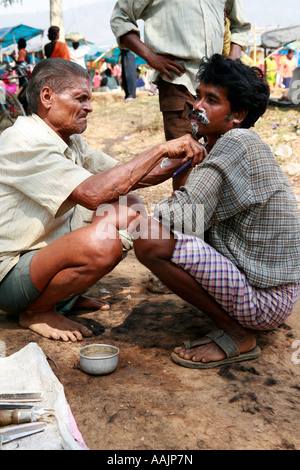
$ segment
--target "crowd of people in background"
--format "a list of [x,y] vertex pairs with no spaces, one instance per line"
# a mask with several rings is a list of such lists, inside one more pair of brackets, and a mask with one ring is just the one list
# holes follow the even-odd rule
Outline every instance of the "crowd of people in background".
[[287,53],[283,55],[270,52],[266,60],[266,77],[268,82],[271,89],[278,87],[285,89],[288,89],[293,75],[294,70],[297,68],[297,62],[295,58],[295,51],[291,49],[287,49]]
[[[91,76],[91,83],[94,91],[108,92],[124,90],[126,101],[136,98],[136,90],[148,91],[152,94],[156,94],[155,86],[151,85],[151,69],[146,65],[137,68],[136,64],[135,55],[128,51],[121,51],[120,63],[116,63],[108,62],[103,58],[97,61],[97,68],[89,67],[89,71]],[[60,36],[60,29],[56,26],[51,26],[48,31],[48,37],[50,41],[45,47],[45,55],[47,58],[52,57],[60,57],[75,62],[83,67],[87,69],[87,59],[90,47],[84,37],[81,41],[72,41],[72,47],[68,47],[66,43],[59,40]]]
[[157,94],[157,87],[153,84],[151,80],[153,72],[151,68],[145,64],[137,67],[134,63],[134,69],[132,73],[133,78],[130,86],[126,85],[122,72],[124,69],[119,63],[115,64],[107,62],[102,58],[98,63],[98,68],[91,72],[92,76],[92,83],[93,91],[97,92],[98,91],[102,92],[111,91],[120,91],[123,87],[125,94],[124,100],[129,101],[136,98],[136,91],[146,91],[150,94],[153,95]]
[[[90,49],[90,47],[84,37],[79,41],[74,41],[70,48],[66,42],[60,41],[60,29],[56,26],[51,26],[48,30],[48,36],[49,42],[45,45],[44,50],[45,58],[56,57],[60,57],[74,62],[89,70],[93,91],[107,92],[124,90],[126,101],[136,98],[136,91],[147,91],[152,95],[156,94],[157,90],[155,85],[151,83],[152,69],[146,64],[136,67],[135,58],[133,54],[132,69],[128,70],[125,63],[121,64],[121,57],[119,63],[108,62],[104,57],[94,63],[97,68],[89,65],[87,60]],[[14,52],[9,56],[13,66],[18,64],[26,66],[31,69],[33,68],[29,54],[26,48],[27,44],[25,38],[20,38],[17,43],[18,49],[18,53]],[[15,93],[17,89],[16,80],[6,80],[5,85],[9,90]],[[131,78],[128,78],[129,74]]]
[[[91,78],[91,84],[94,91],[107,92],[123,90],[125,94],[124,101],[128,101],[136,98],[136,91],[147,91],[151,96],[159,93],[156,85],[152,81],[154,71],[148,64],[136,65],[134,54],[128,50],[121,50],[120,58],[117,64],[104,58],[90,63],[87,61],[90,47],[84,37],[79,41],[73,41],[70,48],[65,41],[60,41],[60,30],[58,26],[51,26],[48,30],[48,37],[49,41],[44,48],[44,54],[46,58],[53,57],[59,57],[76,62],[89,71]],[[297,66],[296,55],[295,51],[290,49],[280,51],[269,51],[264,63],[259,64],[260,68],[266,73],[266,78],[271,90],[277,88],[288,89],[294,71]],[[26,48],[27,44],[25,38],[20,38],[17,43],[18,52],[15,51],[9,56],[14,65],[21,65],[25,66],[32,72],[33,65],[29,54]],[[15,93],[17,89],[17,80],[7,80],[3,73],[2,79],[6,88]]]

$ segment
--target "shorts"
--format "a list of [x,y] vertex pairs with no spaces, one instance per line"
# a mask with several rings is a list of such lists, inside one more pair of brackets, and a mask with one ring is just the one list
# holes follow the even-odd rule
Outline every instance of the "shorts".
[[177,138],[187,134],[192,134],[192,129],[191,122],[188,113],[192,110],[195,99],[184,85],[176,85],[165,81],[160,78],[158,84],[160,108],[163,115],[164,127],[166,140],[169,140]]
[[0,283],[0,309],[10,313],[17,313],[22,311],[30,304],[39,297],[40,293],[34,286],[30,276],[30,265],[33,257],[37,250],[33,250],[22,254],[18,262],[5,277]]
[[[18,262],[5,277],[0,283],[0,310],[10,313],[19,313],[26,309],[30,304],[38,298],[42,294],[35,287],[31,279],[30,272],[30,267],[31,261],[34,255],[38,250],[34,250],[26,253],[22,254]],[[56,304],[56,309],[59,313],[64,314],[68,312],[73,306],[81,294],[79,294],[60,301]]]
[[217,302],[226,312],[231,317],[244,327],[259,330],[270,330],[274,329],[284,322],[291,314],[300,296],[300,283],[292,283],[274,287],[262,289],[251,286],[246,277],[232,262],[202,240],[176,232],[176,242],[171,261],[189,273]]

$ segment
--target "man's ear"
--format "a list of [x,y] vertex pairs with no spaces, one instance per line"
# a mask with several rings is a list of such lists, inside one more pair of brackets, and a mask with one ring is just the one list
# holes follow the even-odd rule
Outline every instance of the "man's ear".
[[40,104],[42,104],[45,109],[50,109],[53,99],[53,91],[49,86],[48,88],[47,86],[43,88],[40,94]]
[[240,110],[242,111],[237,111],[233,113],[232,114],[233,120],[232,120],[234,127],[239,127],[240,125],[246,117],[248,113],[248,111],[246,110]]

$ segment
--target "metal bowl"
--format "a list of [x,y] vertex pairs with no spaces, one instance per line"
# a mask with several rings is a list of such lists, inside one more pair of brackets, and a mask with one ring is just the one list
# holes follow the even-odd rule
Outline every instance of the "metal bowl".
[[117,366],[118,362],[119,354],[119,349],[115,346],[104,344],[92,344],[81,348],[79,351],[80,359],[80,366],[83,371],[89,374],[96,375],[104,375],[109,374],[115,370]]

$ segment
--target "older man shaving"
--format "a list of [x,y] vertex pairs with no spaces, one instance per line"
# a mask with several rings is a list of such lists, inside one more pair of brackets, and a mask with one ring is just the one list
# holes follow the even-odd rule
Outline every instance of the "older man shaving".
[[[169,177],[174,169],[187,160],[193,159],[193,166],[203,159],[203,148],[188,135],[145,151],[128,162],[122,164],[102,152],[90,149],[80,135],[87,128],[87,116],[92,111],[89,77],[87,71],[75,63],[59,58],[51,58],[38,62],[32,74],[28,88],[28,98],[33,115],[26,117],[20,117],[12,127],[3,132],[0,138],[0,195],[1,203],[0,238],[0,309],[9,312],[18,312],[21,325],[47,338],[76,341],[92,334],[86,327],[63,316],[60,312],[61,302],[68,303],[67,309],[75,302],[75,308],[93,307],[108,308],[99,301],[86,299],[80,294],[113,269],[123,257],[122,243],[117,224],[102,225],[101,216],[92,218],[94,213],[101,204],[119,201],[119,197],[136,188],[158,183]],[[75,217],[80,206],[87,209],[90,223],[84,223],[74,231]],[[129,224],[138,214],[131,208],[134,203],[139,202],[137,196],[129,196],[127,211]],[[166,168],[162,168],[160,162],[167,157],[175,162]],[[101,236],[102,230],[107,232],[105,236]]]

